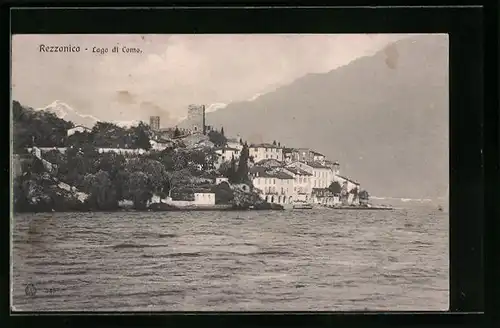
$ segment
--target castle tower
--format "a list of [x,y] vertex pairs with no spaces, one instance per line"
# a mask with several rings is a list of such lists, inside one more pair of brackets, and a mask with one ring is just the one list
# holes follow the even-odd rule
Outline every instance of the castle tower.
[[191,124],[191,128],[192,132],[205,134],[206,133],[205,110],[205,105],[189,105],[188,108],[188,120]]
[[150,126],[153,131],[158,131],[160,128],[160,117],[158,116],[150,116]]

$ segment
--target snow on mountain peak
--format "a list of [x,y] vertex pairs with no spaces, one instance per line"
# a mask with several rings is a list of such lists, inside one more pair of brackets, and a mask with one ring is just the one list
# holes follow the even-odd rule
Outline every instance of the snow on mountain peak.
[[100,120],[93,116],[85,114],[81,114],[65,102],[59,100],[55,100],[50,104],[45,107],[36,109],[37,110],[45,111],[54,113],[58,118],[64,119],[72,122],[76,125],[80,125],[84,126],[88,128],[92,128],[94,124]]

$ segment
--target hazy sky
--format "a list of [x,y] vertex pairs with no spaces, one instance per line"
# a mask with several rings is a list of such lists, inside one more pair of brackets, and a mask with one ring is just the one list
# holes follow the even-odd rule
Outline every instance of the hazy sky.
[[[36,108],[44,107],[56,100],[63,101],[81,113],[90,114],[104,120],[148,120],[149,115],[156,114],[162,116],[162,126],[170,120],[175,120],[186,115],[187,106],[192,103],[204,104],[225,103],[250,99],[257,94],[271,91],[278,86],[289,83],[308,73],[325,72],[346,64],[357,57],[373,54],[390,42],[406,37],[402,35],[376,34],[338,35],[17,35],[12,37],[12,97],[24,105]],[[49,53],[39,52],[39,44],[50,45],[69,45],[80,46],[81,53]],[[114,45],[141,48],[142,54],[110,53]],[[93,46],[109,48],[109,53],[103,55],[91,52]]]

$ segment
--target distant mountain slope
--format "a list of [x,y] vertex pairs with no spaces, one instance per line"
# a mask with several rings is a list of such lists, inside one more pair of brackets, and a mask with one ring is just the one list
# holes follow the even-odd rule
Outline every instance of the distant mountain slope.
[[36,109],[40,111],[46,111],[54,113],[57,117],[72,122],[76,125],[80,125],[84,126],[88,128],[92,128],[94,124],[100,121],[95,117],[91,115],[81,114],[69,105],[61,101],[57,100],[45,107]]
[[223,126],[227,135],[240,135],[252,142],[277,140],[287,146],[314,148],[332,159],[340,161],[342,173],[353,177],[374,195],[416,198],[438,197],[444,193],[448,185],[448,38],[442,35],[418,36],[396,42],[372,56],[358,59],[347,65],[324,74],[309,74],[288,85],[261,96],[252,101],[233,103],[207,115],[207,124],[217,127]]
[[[96,123],[101,121],[100,119],[92,115],[84,114],[81,113],[69,105],[59,100],[55,100],[54,102],[45,107],[35,109],[38,111],[44,111],[53,113],[59,118],[73,123],[77,126],[80,125],[88,128],[92,128]],[[116,121],[110,122],[119,126],[127,128],[129,127],[138,125],[140,121],[134,120],[130,121]]]

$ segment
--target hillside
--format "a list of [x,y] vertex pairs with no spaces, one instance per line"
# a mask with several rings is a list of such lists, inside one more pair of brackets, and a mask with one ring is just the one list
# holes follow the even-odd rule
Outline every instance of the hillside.
[[374,195],[415,198],[430,198],[442,196],[446,191],[448,184],[448,40],[446,36],[417,36],[396,42],[372,56],[359,58],[347,65],[323,74],[310,74],[272,92],[262,95],[253,101],[234,103],[207,115],[207,124],[217,127],[224,126],[227,135],[239,134],[251,142],[277,140],[289,147],[311,147],[340,162],[342,173],[355,178]]

